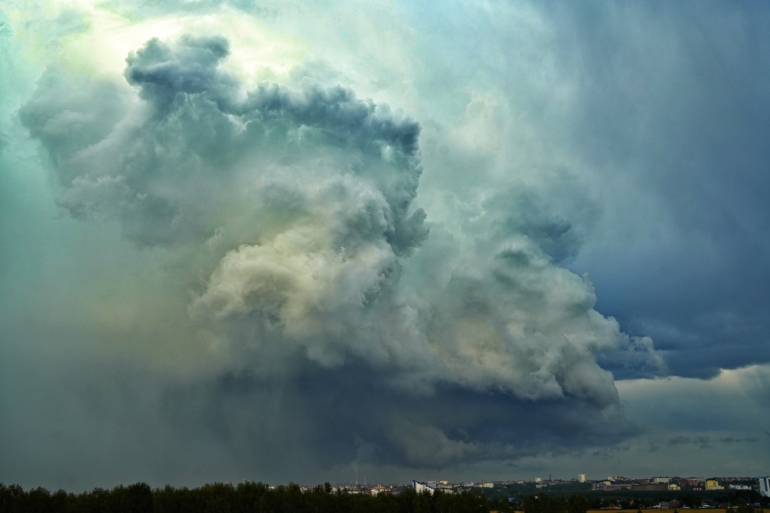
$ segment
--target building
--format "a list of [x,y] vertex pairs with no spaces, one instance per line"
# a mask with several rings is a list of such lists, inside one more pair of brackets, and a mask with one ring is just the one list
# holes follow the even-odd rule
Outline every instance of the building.
[[656,484],[646,483],[648,484],[640,484],[631,486],[631,490],[638,491],[664,491],[668,489],[668,485],[664,483]]
[[758,478],[759,484],[759,492],[762,496],[766,497],[770,497],[770,477],[762,477]]
[[542,481],[543,480],[539,477],[536,477],[534,482],[537,483],[541,483]]
[[413,480],[413,486],[415,491],[419,494],[423,492],[427,492],[431,495],[433,495],[435,491],[435,485],[431,486],[429,483]]
[[664,476],[660,476],[658,477],[654,477],[653,479],[653,483],[658,484],[664,483],[666,484],[670,483],[671,479],[670,477]]
[[707,491],[712,490],[722,490],[723,488],[724,487],[720,486],[718,481],[714,479],[708,479],[710,480],[706,480],[705,487]]
[[629,483],[619,484],[612,484],[608,481],[604,481],[599,483],[593,483],[592,490],[599,491],[613,491],[633,489],[633,485]]
[[579,474],[578,477],[578,481],[581,483],[585,483],[586,481],[586,474]]

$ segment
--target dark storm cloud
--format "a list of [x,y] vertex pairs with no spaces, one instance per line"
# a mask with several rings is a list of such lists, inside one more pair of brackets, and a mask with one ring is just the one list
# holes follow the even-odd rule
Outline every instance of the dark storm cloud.
[[709,449],[713,448],[713,444],[725,444],[729,445],[734,444],[742,444],[746,443],[751,444],[758,442],[758,438],[752,437],[734,438],[736,437],[725,437],[716,439],[706,436],[687,437],[682,435],[669,439],[666,443],[670,446],[686,445],[691,444],[698,446],[701,449]]
[[770,323],[764,305],[769,303],[767,259],[770,255],[770,175],[766,172],[770,156],[764,135],[770,131],[770,102],[765,91],[770,80],[770,12],[766,5],[748,2],[713,5],[700,10],[685,4],[658,2],[633,5],[611,2],[585,4],[550,4],[540,10],[557,27],[561,69],[577,87],[572,134],[575,148],[596,171],[597,184],[628,184],[607,190],[604,221],[598,225],[591,248],[574,268],[589,271],[599,290],[598,310],[617,318],[629,332],[652,336],[674,374],[708,377],[723,369],[770,361],[767,339]]
[[[300,448],[294,458],[303,458],[323,467],[359,460],[380,465],[394,464],[427,469],[447,468],[455,464],[487,460],[519,458],[547,451],[558,452],[615,443],[637,433],[637,429],[624,420],[620,411],[609,409],[599,415],[592,404],[561,400],[547,401],[537,404],[499,393],[480,394],[454,387],[441,387],[429,396],[396,393],[388,383],[389,377],[379,374],[364,366],[350,365],[343,372],[315,369],[279,387],[262,382],[259,377],[223,375],[214,387],[205,387],[207,398],[200,418],[210,435],[225,444],[242,437],[244,424],[249,426],[250,438],[240,440],[239,450],[248,461],[284,460],[281,464],[287,473],[303,462],[282,457],[287,442]],[[197,394],[186,398],[181,394],[169,399],[184,409],[186,400],[199,403]]]
[[[386,236],[396,252],[407,252],[426,235],[423,211],[408,212],[421,173],[416,155],[419,125],[371,102],[360,101],[349,91],[338,87],[324,88],[319,86],[301,92],[288,91],[277,85],[264,85],[240,99],[237,79],[217,67],[229,52],[228,42],[221,38],[184,37],[174,49],[155,39],[127,59],[126,77],[129,83],[139,87],[140,94],[153,108],[139,120],[126,115],[128,100],[116,86],[101,82],[69,83],[55,71],[49,71],[39,84],[35,97],[19,112],[30,133],[46,145],[66,190],[59,203],[74,216],[109,215],[121,219],[126,235],[140,245],[175,244],[213,236],[219,220],[208,210],[221,210],[229,192],[209,189],[211,178],[232,187],[233,168],[261,150],[290,166],[295,154],[306,153],[309,146],[335,146],[342,150],[351,146],[361,151],[359,162],[345,162],[346,172],[365,174],[378,184],[390,207],[385,214]],[[381,169],[370,170],[366,158],[382,162]],[[395,175],[382,172],[385,167],[398,170]]]
[[[339,87],[324,88],[317,86],[298,94],[274,84],[261,85],[256,90],[248,92],[245,101],[238,102],[239,85],[236,79],[217,67],[229,54],[229,42],[221,37],[196,38],[184,37],[174,49],[156,39],[149,41],[143,49],[128,56],[125,76],[129,83],[139,87],[141,97],[151,102],[162,116],[175,107],[175,102],[184,102],[192,95],[200,95],[212,101],[224,112],[244,116],[246,123],[258,121],[278,124],[282,121],[306,127],[320,127],[331,143],[346,145],[351,144],[379,157],[383,142],[393,148],[401,161],[407,163],[408,157],[414,157],[418,148],[419,124],[407,119],[394,119],[385,105],[376,114],[374,102],[358,100],[352,91]],[[414,182],[409,191],[414,196],[419,174],[415,173]]]
[[[192,338],[206,340],[206,349],[183,343],[187,333],[163,340],[170,328],[150,315],[125,325],[109,345],[118,347],[147,339],[153,350],[176,352],[198,363],[218,356],[208,372],[184,372],[178,382],[139,372],[138,385],[120,374],[103,379],[147,394],[148,401],[86,411],[110,424],[132,411],[149,410],[146,427],[164,436],[179,431],[179,451],[201,438],[207,447],[225,447],[227,455],[215,459],[217,466],[290,478],[301,466],[309,476],[333,465],[358,462],[432,469],[488,460],[503,460],[617,443],[638,432],[623,417],[612,375],[596,365],[597,353],[625,361],[658,363],[650,340],[629,337],[592,308],[597,300],[590,281],[555,265],[575,258],[585,233],[531,192],[490,197],[481,214],[468,218],[460,234],[436,224],[429,237],[426,213],[413,207],[421,171],[418,123],[387,106],[360,99],[349,89],[319,84],[296,88],[264,83],[249,91],[221,65],[230,52],[224,38],[184,36],[172,44],[155,39],[129,55],[124,76],[130,86],[49,69],[20,113],[20,119],[45,150],[61,189],[58,203],[72,218],[117,221],[128,241],[169,258],[159,281],[136,277],[140,305],[161,289],[158,318],[168,307],[172,318],[186,308]],[[109,337],[110,321],[102,321],[89,338]],[[103,314],[117,324],[130,315],[120,310]],[[73,394],[90,405],[90,390]]]
[[712,448],[710,444],[711,442],[710,438],[705,436],[694,437],[692,438],[683,436],[679,436],[668,440],[667,445],[672,446],[687,444],[692,444],[696,445],[701,449],[708,449]]
[[582,237],[568,220],[560,215],[551,212],[544,199],[537,195],[523,189],[519,189],[495,196],[486,201],[484,205],[485,209],[495,212],[503,218],[496,223],[503,236],[522,233],[532,240],[553,262],[559,264],[572,259],[577,255],[583,242]]
[[196,38],[184,37],[179,47],[174,49],[156,39],[151,40],[142,49],[128,56],[125,76],[129,84],[140,86],[140,97],[152,103],[158,111],[160,116],[168,115],[169,111],[175,107],[174,101],[184,102],[188,95],[201,95],[215,102],[220,110],[229,110],[226,105],[235,101],[232,96],[236,91],[238,84],[230,75],[218,69],[219,63],[230,54],[229,43],[226,39],[219,37]]
[[721,443],[731,444],[734,443],[754,443],[758,442],[758,438],[751,437],[743,438],[726,437],[724,438],[719,438],[717,441]]

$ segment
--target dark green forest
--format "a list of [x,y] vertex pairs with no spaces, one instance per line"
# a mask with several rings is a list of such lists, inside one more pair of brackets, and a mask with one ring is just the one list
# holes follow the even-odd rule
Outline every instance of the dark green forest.
[[443,494],[418,494],[410,489],[398,494],[374,496],[333,492],[328,484],[303,492],[297,484],[272,488],[262,483],[244,483],[236,486],[218,483],[192,489],[169,487],[154,489],[142,482],[125,487],[121,486],[108,490],[99,488],[78,494],[68,493],[62,490],[52,493],[42,487],[26,491],[15,485],[7,486],[0,484],[0,513],[374,513],[490,513],[490,503],[484,495],[479,493]]

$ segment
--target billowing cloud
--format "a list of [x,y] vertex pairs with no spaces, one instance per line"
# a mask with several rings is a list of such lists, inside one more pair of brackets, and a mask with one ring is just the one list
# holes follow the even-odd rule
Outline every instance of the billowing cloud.
[[[679,456],[695,449],[701,462],[732,448],[746,456],[759,435],[725,424],[697,427],[714,407],[707,399],[686,403],[688,387],[704,385],[723,407],[732,403],[719,369],[766,362],[762,245],[765,149],[760,143],[766,99],[751,88],[767,67],[744,50],[765,46],[760,26],[769,16],[737,6],[726,8],[736,25],[724,26],[710,10],[694,21],[687,8],[630,7],[607,3],[584,6],[493,2],[485,6],[379,1],[358,9],[339,3],[215,1],[67,3],[42,0],[11,8],[0,22],[0,60],[10,72],[0,78],[0,331],[0,450],[0,480],[74,487],[131,480],[186,483],[228,479],[300,480],[351,479],[350,468],[397,481],[425,471],[474,478],[473,472],[539,471],[556,461],[575,472],[618,464],[624,456],[663,447]],[[710,381],[652,380],[664,374],[720,377]],[[722,143],[717,126],[728,127],[732,143]],[[644,411],[657,414],[660,426],[647,423]],[[702,40],[718,48],[704,59]],[[687,389],[679,396],[665,391],[669,385]],[[642,461],[632,468],[660,473]]]
[[[628,437],[635,429],[622,419],[612,375],[597,365],[596,354],[622,351],[633,341],[593,308],[596,299],[591,281],[555,265],[576,253],[570,224],[535,207],[527,195],[491,197],[460,234],[438,221],[431,224],[422,209],[413,207],[422,168],[419,144],[420,125],[397,109],[358,98],[352,90],[333,84],[261,84],[250,90],[222,66],[231,49],[224,37],[186,35],[174,41],[151,40],[127,57],[124,80],[74,73],[60,67],[47,70],[18,116],[44,149],[59,184],[58,206],[75,219],[117,223],[128,242],[173,259],[175,283],[190,294],[186,307],[192,327],[213,337],[226,358],[193,398],[181,392],[181,411],[221,426],[210,433],[260,461],[291,440],[276,443],[277,430],[294,424],[307,434],[301,445],[322,468],[351,461],[433,468],[477,461],[515,458],[575,445],[602,445]],[[270,400],[277,385],[283,390],[282,405],[267,418],[257,414]],[[197,351],[178,345],[176,351]]]

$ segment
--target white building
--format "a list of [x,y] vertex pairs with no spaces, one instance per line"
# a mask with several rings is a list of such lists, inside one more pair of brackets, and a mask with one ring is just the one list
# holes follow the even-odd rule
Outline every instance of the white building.
[[661,476],[659,477],[653,477],[653,483],[658,484],[666,484],[670,483],[671,479],[672,478],[668,477]]
[[536,477],[534,482],[537,483],[541,483],[542,479],[540,477]]
[[429,483],[413,480],[413,486],[415,491],[419,494],[426,491],[432,496],[435,490],[435,486],[431,486]]
[[762,477],[758,478],[759,484],[759,491],[762,496],[766,497],[770,497],[770,477]]
[[586,481],[586,474],[579,474],[578,477],[578,481],[581,483],[585,483]]

